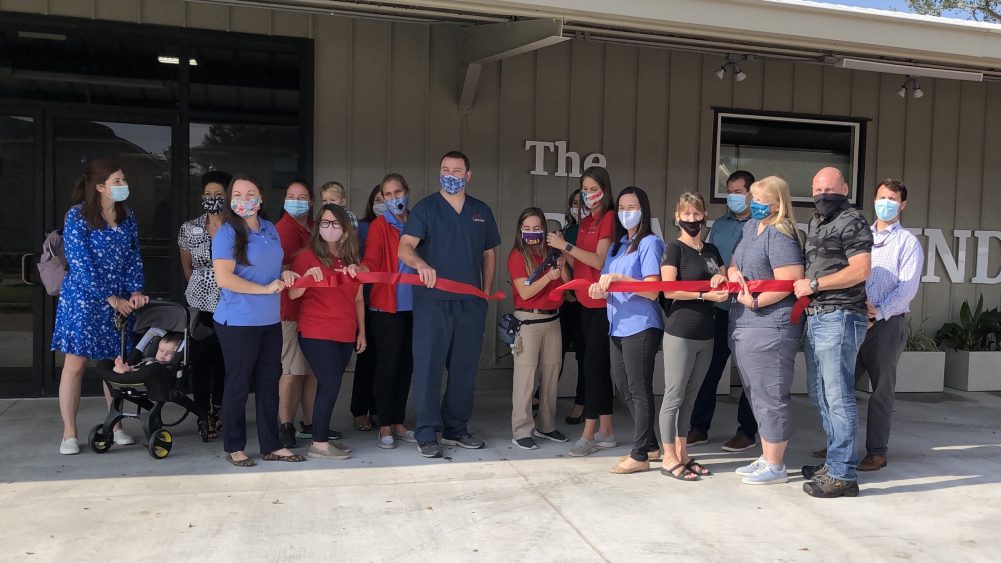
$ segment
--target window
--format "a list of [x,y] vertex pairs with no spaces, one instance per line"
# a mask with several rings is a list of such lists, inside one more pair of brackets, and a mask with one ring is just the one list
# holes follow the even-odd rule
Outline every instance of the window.
[[812,178],[822,168],[832,166],[841,170],[849,184],[849,200],[857,206],[861,196],[865,130],[865,121],[860,119],[819,117],[788,114],[760,114],[737,112],[730,110],[717,110],[715,124],[713,187],[713,201],[723,201],[726,197],[726,179],[733,171],[747,170],[757,178],[779,176],[788,182],[794,203],[812,204]]

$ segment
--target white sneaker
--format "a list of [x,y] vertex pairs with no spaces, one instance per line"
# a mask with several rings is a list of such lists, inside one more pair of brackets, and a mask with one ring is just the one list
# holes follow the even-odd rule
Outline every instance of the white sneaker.
[[608,436],[604,436],[597,432],[595,434],[595,446],[599,449],[605,449],[614,448],[618,446],[614,433]]
[[63,455],[72,455],[79,454],[80,450],[78,440],[74,437],[66,438],[61,441],[61,444],[59,449],[59,453]]
[[123,430],[114,431],[114,441],[115,445],[124,446],[136,444],[134,438]]
[[394,449],[396,446],[394,437],[390,435],[380,437],[377,444],[379,448],[386,449]]

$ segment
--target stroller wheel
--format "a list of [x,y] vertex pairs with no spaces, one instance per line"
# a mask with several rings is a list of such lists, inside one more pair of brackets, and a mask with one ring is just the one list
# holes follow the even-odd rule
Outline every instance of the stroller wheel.
[[103,424],[98,424],[90,430],[89,439],[89,444],[92,450],[96,453],[104,453],[108,451],[114,443],[114,440],[104,438],[104,429]]
[[159,429],[153,432],[149,439],[148,450],[149,454],[155,459],[162,459],[168,456],[172,447],[172,436],[168,430]]
[[203,442],[209,442],[209,421],[206,419],[198,419],[198,426],[199,434]]

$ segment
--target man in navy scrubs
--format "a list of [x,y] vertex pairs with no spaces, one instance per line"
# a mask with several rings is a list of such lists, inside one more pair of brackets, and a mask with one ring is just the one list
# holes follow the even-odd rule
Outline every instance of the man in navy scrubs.
[[[415,434],[420,454],[425,457],[442,457],[442,449],[437,434],[441,432],[441,444],[470,448],[482,448],[485,443],[468,432],[468,422],[472,413],[476,372],[484,334],[487,303],[483,298],[446,292],[435,288],[439,277],[480,287],[488,294],[492,292],[496,263],[495,247],[500,244],[500,235],[492,212],[487,204],[466,194],[465,188],[471,177],[469,159],[461,152],[453,151],[442,156],[440,170],[440,190],[417,203],[411,211],[400,241],[398,256],[405,264],[415,269],[426,287],[415,287],[413,294],[413,398],[417,419]],[[448,368],[448,378],[444,398],[440,400],[442,371]]]

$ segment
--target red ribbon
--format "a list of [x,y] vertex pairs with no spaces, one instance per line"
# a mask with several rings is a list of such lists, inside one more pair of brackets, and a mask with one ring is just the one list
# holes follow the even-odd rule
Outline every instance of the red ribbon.
[[[401,284],[417,286],[425,286],[417,274],[388,273],[384,272],[359,272],[353,281],[364,284]],[[433,288],[450,293],[475,296],[487,300],[501,300],[505,299],[505,294],[498,291],[488,295],[478,288],[469,284],[438,278]],[[311,276],[302,276],[293,284],[292,288],[314,288],[335,287],[352,279],[346,274],[339,273],[335,276],[325,276],[323,281],[318,282]]]
[[[612,282],[609,286],[609,292],[648,292],[652,291],[663,292],[675,291],[698,292],[706,292],[718,290],[723,290],[737,295],[742,289],[741,283],[727,282],[715,288],[710,287],[710,281],[705,281],[648,281]],[[748,290],[753,293],[770,292],[793,292],[793,280],[752,280],[747,282]],[[553,300],[558,300],[564,290],[587,290],[593,282],[581,279],[575,279],[551,291],[549,297]],[[809,298],[803,297],[796,301],[791,314],[791,320],[792,324],[798,324],[809,302]]]

